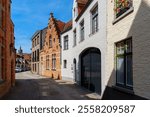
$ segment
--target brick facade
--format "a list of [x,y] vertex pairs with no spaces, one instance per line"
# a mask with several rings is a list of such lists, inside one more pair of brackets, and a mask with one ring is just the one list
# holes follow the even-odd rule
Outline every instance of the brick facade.
[[55,79],[61,79],[61,65],[60,61],[61,57],[60,59],[61,53],[60,55],[61,50],[60,43],[60,32],[63,30],[65,23],[55,19],[52,13],[51,12],[51,16],[49,20],[48,27],[46,35],[46,37],[45,41],[44,46],[40,53],[40,69],[41,67],[40,71],[41,75],[48,76]]
[[14,25],[10,17],[11,17],[11,1],[9,0],[1,0],[0,3],[0,97],[2,96],[9,91],[9,88],[14,85],[15,85],[15,57],[14,40]]

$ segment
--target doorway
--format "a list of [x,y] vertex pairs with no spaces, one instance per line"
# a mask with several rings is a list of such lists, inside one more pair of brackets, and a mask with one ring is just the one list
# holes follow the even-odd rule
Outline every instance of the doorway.
[[81,86],[82,86],[87,89],[93,92],[95,92],[99,94],[101,94],[101,53],[99,49],[95,48],[90,48],[88,49],[81,54]]

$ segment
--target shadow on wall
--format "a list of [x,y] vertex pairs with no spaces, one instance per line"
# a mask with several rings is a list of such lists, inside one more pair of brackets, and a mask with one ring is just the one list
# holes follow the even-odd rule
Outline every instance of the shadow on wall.
[[[136,14],[135,14],[135,18],[133,18],[133,22],[130,29],[129,30],[127,38],[130,37],[132,37],[133,51],[133,86],[135,95],[124,93],[116,90],[111,87],[114,85],[115,85],[115,70],[112,71],[111,76],[109,79],[106,90],[105,91],[103,97],[103,99],[118,100],[122,100],[120,99],[127,100],[129,99],[132,100],[138,99],[137,100],[148,98],[146,97],[150,98],[149,89],[150,91],[150,5],[149,0],[141,0],[141,3],[139,8]],[[146,98],[142,98],[143,95]],[[135,13],[136,12],[134,10],[133,13]],[[120,20],[119,22],[121,22]],[[136,96],[137,95],[139,96]]]

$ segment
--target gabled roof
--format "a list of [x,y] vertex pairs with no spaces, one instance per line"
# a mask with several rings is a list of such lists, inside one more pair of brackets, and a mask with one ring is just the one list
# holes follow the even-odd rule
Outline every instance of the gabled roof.
[[85,1],[85,3],[85,4],[80,6],[79,4],[80,9],[79,7],[78,9],[80,10],[79,14],[76,19],[77,22],[79,19],[83,14],[89,6],[93,1],[93,0],[76,0],[79,2],[80,2],[84,3],[84,1]]
[[56,25],[59,32],[62,32],[65,25],[65,23],[59,20],[56,20]]
[[31,60],[31,54],[25,54],[23,55],[25,60]]
[[62,32],[60,33],[62,34],[66,32],[71,29],[72,29],[72,18],[70,21],[66,23],[64,27]]

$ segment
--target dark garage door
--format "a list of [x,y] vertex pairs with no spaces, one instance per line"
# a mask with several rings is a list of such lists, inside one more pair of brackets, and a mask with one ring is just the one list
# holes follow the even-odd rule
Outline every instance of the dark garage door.
[[91,48],[87,50],[83,53],[82,52],[81,59],[81,85],[86,88],[93,92],[95,92],[99,94],[101,94],[101,54],[99,50],[100,49],[93,48]]

